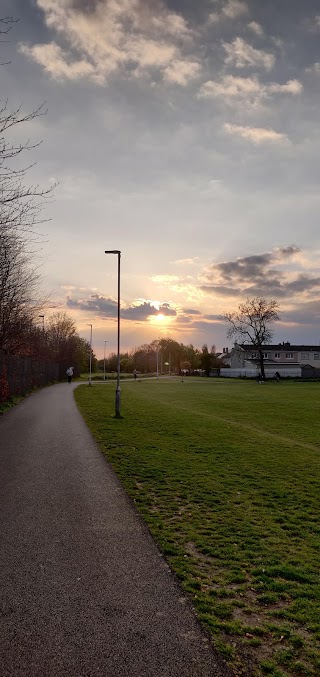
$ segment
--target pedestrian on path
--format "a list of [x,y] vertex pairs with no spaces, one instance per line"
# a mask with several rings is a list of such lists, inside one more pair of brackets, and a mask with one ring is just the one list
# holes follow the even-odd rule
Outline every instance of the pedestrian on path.
[[70,366],[66,371],[66,373],[68,377],[68,383],[71,383],[73,374],[73,367]]

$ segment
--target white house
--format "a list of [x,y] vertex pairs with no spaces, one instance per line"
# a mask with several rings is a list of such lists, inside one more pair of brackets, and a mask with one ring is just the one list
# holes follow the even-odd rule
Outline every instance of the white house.
[[[310,376],[320,376],[320,346],[308,345],[292,345],[288,342],[284,342],[279,344],[269,344],[263,345],[264,365],[266,376],[273,377],[277,371],[284,376],[303,376],[304,374]],[[226,364],[230,365],[230,371],[238,370],[243,371],[248,371],[247,376],[257,374],[260,370],[258,359],[259,357],[257,349],[250,344],[238,344],[236,343],[230,352],[225,348],[221,356]],[[221,375],[227,375],[227,370],[221,370]]]

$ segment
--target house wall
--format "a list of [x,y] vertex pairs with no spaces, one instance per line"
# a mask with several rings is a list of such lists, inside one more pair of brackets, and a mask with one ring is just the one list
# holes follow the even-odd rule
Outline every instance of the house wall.
[[231,368],[244,368],[245,364],[245,351],[241,348],[237,346],[236,346],[232,349],[231,354],[230,364]]
[[[295,365],[297,364],[306,365],[308,364],[316,368],[320,368],[320,347],[312,346],[310,350],[307,345],[304,350],[295,350],[295,347],[290,345],[282,346],[272,346],[272,348],[265,347],[264,354],[266,360],[272,360],[276,366],[277,363],[282,363]],[[251,346],[243,346],[243,364],[238,360],[233,360],[233,350],[232,353],[231,366],[236,368],[245,366],[245,359],[258,359],[258,352]],[[239,348],[235,347],[234,351],[239,350]]]
[[319,347],[319,351],[309,351],[299,352],[298,355],[298,361],[303,365],[309,364],[309,365],[313,366],[318,369],[320,368],[320,345]]

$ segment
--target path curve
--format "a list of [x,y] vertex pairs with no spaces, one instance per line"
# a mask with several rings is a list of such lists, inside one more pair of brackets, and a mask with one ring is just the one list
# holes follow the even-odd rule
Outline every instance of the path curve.
[[74,403],[73,390],[78,385],[65,383],[46,388],[29,396],[0,419],[0,677],[230,677],[230,671],[215,654],[192,609],[119,481],[94,441]]

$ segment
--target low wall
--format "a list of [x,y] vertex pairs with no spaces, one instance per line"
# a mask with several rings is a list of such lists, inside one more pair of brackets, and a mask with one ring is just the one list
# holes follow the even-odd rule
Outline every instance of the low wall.
[[[283,368],[275,366],[271,368],[265,365],[265,371],[266,379],[274,379],[276,370],[280,375],[280,377],[284,378],[286,377],[297,378],[301,377],[301,367],[299,366],[287,368]],[[235,378],[256,378],[260,372],[260,368],[254,368],[250,369],[242,368],[235,369],[221,368],[220,371],[220,376],[224,377]]]

